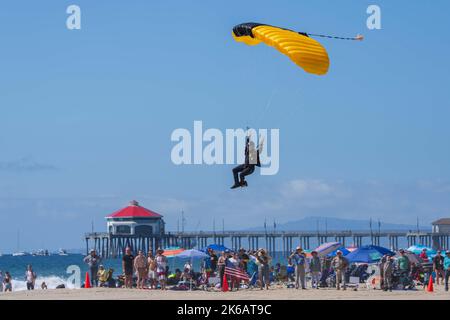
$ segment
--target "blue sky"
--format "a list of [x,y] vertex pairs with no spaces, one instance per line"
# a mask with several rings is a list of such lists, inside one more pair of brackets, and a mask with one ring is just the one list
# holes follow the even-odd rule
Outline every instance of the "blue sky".
[[[82,233],[89,230],[93,219],[97,230],[105,229],[104,216],[134,199],[166,216],[169,229],[175,230],[182,208],[188,219],[187,230],[210,229],[213,221],[225,220],[226,229],[260,225],[264,218],[285,222],[308,216],[333,216],[345,218],[379,218],[388,222],[415,223],[417,215],[424,224],[438,217],[450,215],[450,128],[448,121],[450,114],[448,83],[450,47],[448,14],[450,5],[447,1],[422,2],[398,1],[141,1],[74,1],[12,1],[2,5],[0,12],[0,222],[2,228],[0,251],[11,251],[16,245],[16,233],[20,228],[23,247],[80,247]],[[172,131],[177,128],[192,128],[194,120],[202,120],[205,127],[223,129],[245,127],[280,128],[280,172],[274,176],[252,175],[249,189],[230,192],[232,166],[174,166],[170,159]],[[266,46],[250,47],[232,41],[231,30],[234,25],[250,21],[262,22],[307,32],[352,36],[362,32],[367,39],[361,43],[320,39],[332,58],[328,76],[320,77],[306,74],[273,49]],[[66,7],[71,4],[80,5],[82,13],[82,30],[66,29]],[[382,30],[368,30],[366,9],[371,3],[380,5],[382,12]],[[264,117],[260,116],[271,96],[271,105]]]

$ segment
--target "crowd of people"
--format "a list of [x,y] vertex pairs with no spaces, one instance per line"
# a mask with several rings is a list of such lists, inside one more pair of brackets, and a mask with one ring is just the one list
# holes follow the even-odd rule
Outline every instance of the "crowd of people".
[[[187,261],[182,270],[170,271],[168,261],[163,249],[158,249],[155,256],[151,250],[146,255],[140,250],[134,257],[131,248],[126,248],[122,261],[122,274],[115,281],[112,276],[113,269],[106,270],[101,264],[101,259],[94,250],[84,260],[89,264],[92,286],[122,287],[144,289],[160,289],[165,290],[169,286],[173,289],[198,287],[209,288],[223,288],[225,280],[232,290],[249,287],[267,289],[273,284],[281,283],[296,289],[305,289],[334,288],[338,290],[347,290],[350,278],[356,278],[363,282],[367,281],[376,271],[379,278],[379,288],[385,291],[391,291],[397,288],[408,289],[414,289],[416,284],[427,284],[430,276],[434,277],[437,285],[444,284],[447,292],[450,273],[450,251],[444,257],[439,250],[432,260],[427,257],[426,250],[421,253],[420,257],[424,263],[420,264],[410,261],[406,251],[400,250],[398,256],[383,256],[377,266],[378,270],[373,269],[368,273],[368,264],[353,264],[344,255],[342,251],[337,250],[334,256],[321,256],[315,250],[307,254],[300,246],[287,257],[287,265],[272,264],[272,258],[265,249],[253,250],[246,250],[242,248],[235,252],[228,250],[217,252],[211,249],[207,250],[207,258],[203,259],[199,272],[195,272],[191,262]],[[239,270],[248,275],[248,281],[242,281],[242,278],[227,274],[226,266]]]
[[408,258],[408,254],[404,249],[399,250],[399,255],[396,260],[393,256],[383,256],[378,266],[380,271],[380,288],[386,291],[392,291],[399,283],[403,289],[414,288],[416,284],[420,284],[425,287],[429,282],[431,276],[437,285],[443,284],[445,291],[449,291],[450,265],[450,251],[445,252],[445,258],[440,250],[437,251],[435,256],[431,260],[428,256],[426,247],[425,247],[419,255],[419,258],[423,261],[419,263],[412,261]]
[[[342,251],[337,250],[333,256],[327,255],[323,256],[314,250],[308,254],[299,246],[287,257],[287,265],[272,263],[273,259],[265,249],[249,250],[242,248],[235,252],[227,250],[217,252],[210,248],[206,252],[206,258],[202,259],[199,270],[195,271],[192,262],[187,260],[182,269],[170,270],[168,259],[161,248],[157,249],[155,254],[150,250],[146,255],[140,250],[134,256],[132,250],[129,246],[122,257],[120,275],[114,278],[114,270],[101,264],[103,260],[94,249],[83,260],[89,266],[90,286],[97,287],[152,289],[162,289],[186,290],[194,288],[223,288],[225,284],[233,290],[248,288],[268,289],[275,284],[283,284],[289,288],[304,289],[334,288],[338,290],[347,290],[351,278],[363,283],[376,274],[379,280],[378,288],[388,292],[397,289],[414,289],[418,285],[426,286],[431,278],[436,285],[444,285],[444,290],[449,291],[450,265],[450,250],[444,253],[437,251],[433,258],[429,257],[425,248],[419,255],[420,263],[415,259],[411,259],[411,253],[401,249],[396,256],[384,255],[376,265],[372,265],[369,272],[369,265],[351,263],[344,255]],[[31,265],[27,265],[24,277],[27,290],[34,290],[37,276]],[[0,292],[12,291],[12,278],[10,273],[0,271]],[[40,289],[46,289],[47,285],[43,281]],[[231,269],[236,272],[226,272]]]

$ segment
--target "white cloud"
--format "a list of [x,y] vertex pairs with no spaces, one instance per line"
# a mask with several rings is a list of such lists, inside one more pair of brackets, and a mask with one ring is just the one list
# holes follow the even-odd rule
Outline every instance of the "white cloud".
[[58,169],[54,165],[40,163],[34,160],[32,157],[28,156],[29,157],[24,157],[20,159],[11,161],[0,161],[0,171],[19,173],[26,172],[54,171]]

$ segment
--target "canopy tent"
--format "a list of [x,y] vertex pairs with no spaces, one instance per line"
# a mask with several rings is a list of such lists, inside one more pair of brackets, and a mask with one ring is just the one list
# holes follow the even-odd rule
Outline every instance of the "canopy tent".
[[201,250],[206,252],[209,249],[211,249],[216,252],[231,251],[233,251],[232,250],[222,245],[218,244],[211,244]]
[[342,245],[342,244],[338,242],[327,242],[329,243],[325,243],[316,248],[314,251],[316,251],[320,257],[325,256],[343,246]]
[[366,245],[368,246],[363,246],[350,253],[346,257],[350,263],[376,263],[381,259],[383,255],[387,255],[394,256],[395,253],[388,249],[383,247],[372,245]]

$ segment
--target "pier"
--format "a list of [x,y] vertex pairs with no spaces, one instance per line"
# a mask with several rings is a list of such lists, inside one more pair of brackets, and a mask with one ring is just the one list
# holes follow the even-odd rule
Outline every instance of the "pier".
[[228,246],[235,251],[242,247],[253,250],[263,247],[270,252],[279,251],[286,254],[294,250],[297,245],[305,249],[314,249],[312,242],[318,245],[328,242],[340,242],[344,246],[352,245],[358,247],[369,244],[377,245],[386,242],[391,250],[398,250],[400,241],[409,246],[419,244],[442,250],[449,250],[450,232],[446,233],[391,231],[374,232],[366,231],[329,231],[324,233],[301,231],[258,231],[254,232],[238,231],[206,232],[171,232],[160,234],[142,236],[138,235],[118,234],[93,232],[85,234],[86,248],[87,252],[92,248],[96,249],[102,257],[117,257],[122,255],[126,247],[131,247],[134,252],[142,249],[145,253],[149,250],[156,251],[158,247],[166,248],[172,246],[177,246],[188,249],[193,248],[201,249],[210,244],[219,244]]

